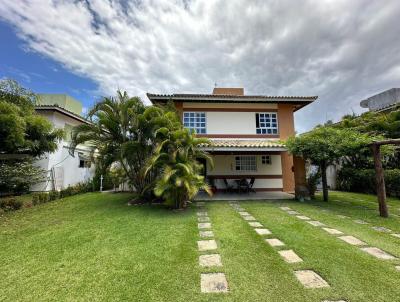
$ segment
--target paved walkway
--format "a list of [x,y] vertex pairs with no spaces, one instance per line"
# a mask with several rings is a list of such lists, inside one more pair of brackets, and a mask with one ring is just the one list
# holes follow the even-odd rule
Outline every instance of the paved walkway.
[[213,234],[211,220],[208,215],[208,213],[205,208],[205,202],[197,202],[196,205],[198,208],[197,216],[199,233],[200,240],[197,241],[198,250],[201,255],[199,255],[199,266],[204,269],[204,273],[201,273],[200,280],[200,289],[202,293],[224,293],[228,292],[228,283],[225,274],[221,272],[206,272],[207,269],[214,268],[219,268],[223,266],[221,257],[217,252],[218,246]]

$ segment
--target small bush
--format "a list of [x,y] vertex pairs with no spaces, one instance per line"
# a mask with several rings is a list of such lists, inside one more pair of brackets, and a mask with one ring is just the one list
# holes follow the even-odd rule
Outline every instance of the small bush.
[[[375,177],[376,177],[374,169],[357,169],[347,167],[343,168],[339,171],[337,181],[338,189],[343,191],[356,192],[376,194],[376,182]],[[400,169],[394,169],[390,170],[385,170],[384,173],[386,192],[388,196],[396,197],[400,197]]]
[[52,201],[53,201],[60,198],[60,193],[57,191],[50,191],[49,194],[49,200]]
[[6,212],[9,211],[13,211],[18,210],[23,206],[23,202],[14,198],[10,197],[12,198],[4,198],[0,199],[0,208]]
[[32,196],[32,204],[35,205],[39,204],[40,203],[39,194],[41,193],[33,193]]
[[50,198],[49,193],[45,192],[37,192],[32,194],[32,204],[35,205],[36,205],[49,202],[50,200]]

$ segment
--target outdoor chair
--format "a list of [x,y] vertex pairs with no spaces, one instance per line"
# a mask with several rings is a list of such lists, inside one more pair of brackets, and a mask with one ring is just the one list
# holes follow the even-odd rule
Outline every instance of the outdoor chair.
[[234,190],[234,186],[229,184],[226,178],[223,178],[223,183],[224,181],[225,187],[226,187],[225,192],[233,192]]
[[240,179],[238,182],[238,189],[239,193],[243,192],[245,193],[249,193],[249,184],[246,179]]
[[249,192],[253,192],[255,193],[257,192],[253,189],[254,181],[255,183],[255,178],[253,178],[255,177],[251,178],[249,185],[249,190],[248,188]]

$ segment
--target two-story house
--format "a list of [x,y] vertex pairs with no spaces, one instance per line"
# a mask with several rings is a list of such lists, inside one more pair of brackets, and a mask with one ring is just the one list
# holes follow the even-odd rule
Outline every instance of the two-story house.
[[36,112],[49,120],[55,128],[59,128],[64,129],[65,135],[64,139],[59,142],[57,150],[53,153],[47,153],[38,160],[36,164],[41,168],[46,171],[46,178],[40,183],[35,185],[30,189],[33,191],[41,191],[58,190],[80,183],[89,181],[93,178],[95,170],[94,164],[91,163],[91,149],[83,145],[79,145],[75,152],[73,157],[70,153],[71,134],[73,127],[85,123],[90,123],[82,115],[82,104],[73,98],[65,94],[39,94],[40,103],[35,108]]
[[254,179],[253,188],[257,191],[275,191],[294,192],[295,186],[295,167],[304,174],[304,161],[294,162],[293,157],[289,155],[282,141],[295,134],[294,121],[294,112],[316,100],[317,96],[282,96],[244,95],[244,88],[214,88],[213,94],[178,94],[164,95],[147,93],[147,96],[153,104],[162,103],[173,101],[182,119],[184,126],[196,132],[198,137],[208,137],[212,144],[202,147],[212,155],[214,162],[214,168],[205,167],[205,174],[208,179],[214,179],[217,189],[223,190],[235,180],[245,178],[249,180]]

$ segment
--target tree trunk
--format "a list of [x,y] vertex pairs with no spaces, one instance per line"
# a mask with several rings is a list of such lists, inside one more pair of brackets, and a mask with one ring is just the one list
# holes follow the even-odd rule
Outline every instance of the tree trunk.
[[322,161],[321,164],[321,175],[322,179],[323,195],[323,199],[324,201],[328,201],[328,190],[327,177],[326,172],[327,168],[327,164],[326,161]]
[[379,206],[379,208],[380,216],[383,217],[387,218],[389,216],[386,201],[386,195],[385,186],[384,175],[381,161],[381,157],[380,146],[376,144],[373,144],[372,146],[374,161],[376,177],[376,188]]

